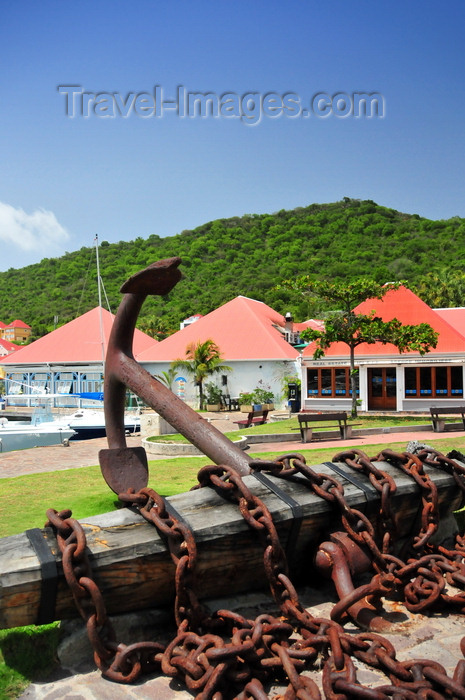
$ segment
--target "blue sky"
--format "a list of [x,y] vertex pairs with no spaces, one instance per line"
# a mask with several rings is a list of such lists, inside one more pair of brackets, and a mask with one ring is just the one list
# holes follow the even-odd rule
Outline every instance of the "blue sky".
[[[465,215],[463,164],[465,149],[465,120],[463,28],[465,24],[465,3],[461,0],[442,3],[425,0],[365,0],[208,2],[158,1],[151,0],[80,2],[3,0],[0,25],[0,270],[19,267],[92,244],[95,235],[110,242],[157,235],[172,235],[219,217],[270,212],[349,197],[371,199],[383,205],[435,219]],[[139,102],[126,117],[111,112],[102,92],[128,104],[141,92],[152,96],[158,84],[165,100],[176,97],[177,85],[189,92],[212,93],[220,106],[226,92],[237,99],[217,117],[182,117],[167,108],[160,117],[150,113],[150,102]],[[331,99],[337,94],[377,93],[383,97],[383,117],[341,116],[345,106],[340,102],[324,117],[311,112],[313,96],[321,94]],[[254,93],[258,103],[271,93],[281,99],[291,93],[310,114],[307,118],[282,110],[276,117],[265,114],[253,125],[233,112],[246,93]],[[96,96],[83,117],[77,100],[73,118],[66,114],[66,95],[58,86],[72,86]]]

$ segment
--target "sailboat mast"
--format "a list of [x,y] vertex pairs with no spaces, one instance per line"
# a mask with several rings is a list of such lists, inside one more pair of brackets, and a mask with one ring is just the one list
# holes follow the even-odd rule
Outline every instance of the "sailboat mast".
[[101,344],[102,360],[102,368],[104,374],[105,356],[105,343],[103,327],[102,303],[101,288],[100,264],[99,263],[98,236],[97,234],[95,235],[96,253],[97,279],[98,285],[98,299],[99,309],[100,331]]

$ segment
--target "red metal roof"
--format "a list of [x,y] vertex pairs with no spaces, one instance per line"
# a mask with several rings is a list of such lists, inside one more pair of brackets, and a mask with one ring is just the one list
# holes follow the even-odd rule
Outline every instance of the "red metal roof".
[[3,329],[7,327],[6,324],[1,321],[0,322],[0,330]]
[[465,307],[460,307],[456,308],[448,308],[434,309],[434,311],[446,321],[461,334],[465,335]]
[[[429,354],[465,353],[465,336],[449,323],[436,311],[431,308],[410,290],[405,287],[401,287],[397,290],[390,290],[382,300],[370,299],[357,306],[354,310],[359,313],[368,314],[373,311],[386,322],[396,317],[404,324],[412,324],[427,323],[440,334],[436,349],[432,349]],[[362,344],[357,347],[355,352],[356,356],[367,356],[398,355],[400,351],[392,344],[374,343],[376,344]],[[348,357],[348,346],[343,343],[333,343],[325,352],[326,357]],[[312,342],[303,351],[303,356],[309,360],[312,356],[316,345]]]
[[304,322],[294,322],[293,327],[293,331],[300,331],[305,329],[310,328],[314,330],[324,330],[324,321],[314,319],[310,319]]
[[186,348],[190,343],[212,339],[219,347],[224,361],[241,360],[277,360],[295,360],[300,353],[288,344],[277,327],[284,328],[284,317],[264,303],[243,296],[239,296],[155,345],[137,355],[137,360],[141,362],[163,362],[185,357]]
[[0,346],[1,346],[9,353],[11,353],[19,349],[21,346],[10,342],[10,341],[3,339],[0,338]]
[[[97,307],[28,345],[22,347],[13,354],[2,359],[2,364],[20,364],[29,365],[53,363],[98,363],[102,361],[102,345],[100,327],[100,311]],[[134,337],[134,352],[137,353],[158,342],[136,329]],[[101,308],[104,343],[105,351],[107,345],[114,318],[108,311]]]
[[12,322],[5,327],[8,328],[17,328],[32,329],[29,325],[22,321],[18,319],[17,319]]

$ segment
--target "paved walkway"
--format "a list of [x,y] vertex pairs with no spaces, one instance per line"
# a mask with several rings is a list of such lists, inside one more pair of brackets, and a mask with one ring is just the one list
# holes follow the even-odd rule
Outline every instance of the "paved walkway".
[[[0,478],[14,477],[26,474],[68,469],[94,465],[98,464],[98,454],[99,450],[108,446],[105,437],[82,441],[71,441],[68,447],[61,445],[42,447],[0,454]],[[361,437],[357,436],[347,440],[334,439],[328,440],[317,440],[311,443],[304,444],[299,441],[263,443],[255,444],[250,447],[248,453],[276,452],[283,453],[334,447],[335,453],[354,446],[368,447],[373,444],[401,442],[406,444],[412,440],[427,443],[447,437],[465,437],[465,433],[458,431],[451,433],[436,433],[431,430],[380,434]],[[137,435],[129,435],[127,439],[127,446],[132,447],[141,445],[141,438]],[[231,430],[231,424],[219,425],[217,421],[212,421],[213,425],[221,429]],[[163,456],[149,455],[149,460],[167,458]]]
[[[288,442],[255,444],[251,446],[249,451],[258,452],[299,452],[303,450],[313,450],[325,448],[334,448],[336,453],[346,448],[357,447],[368,447],[371,445],[387,443],[407,443],[411,441],[417,441],[423,443],[428,443],[438,439],[443,439],[446,437],[460,437],[459,433],[437,433],[426,431],[410,431],[412,432],[385,433],[366,436],[356,436],[347,440],[334,439],[328,440],[315,440],[314,442],[304,444],[300,441],[292,441]],[[463,435],[465,439],[465,433]]]
[[[108,447],[107,438],[103,437],[81,441],[70,441],[69,446],[59,445],[40,447],[0,454],[0,478],[13,477],[28,474],[98,465],[98,450]],[[137,435],[132,435],[127,438],[127,445],[131,447],[141,445],[141,438]]]

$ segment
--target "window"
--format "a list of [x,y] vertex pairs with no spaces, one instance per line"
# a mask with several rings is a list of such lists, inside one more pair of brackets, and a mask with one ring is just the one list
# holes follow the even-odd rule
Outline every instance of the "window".
[[12,373],[8,378],[8,394],[13,395],[13,394],[17,395],[22,394],[26,385],[25,382],[25,376],[21,373]]
[[463,398],[463,370],[462,366],[451,366],[425,367],[409,367],[404,369],[405,387],[405,397],[410,398],[414,397],[425,398]]
[[[335,368],[307,368],[307,394],[309,398],[318,397],[329,397],[346,398],[351,397],[352,393],[350,387],[350,369],[347,367],[339,367]],[[359,394],[358,385],[358,374],[356,378],[357,386],[357,395]]]
[[46,393],[46,389],[48,388],[48,380],[49,378],[47,374],[43,373],[36,373],[31,380],[30,384],[31,386],[30,393],[35,394],[42,394]]
[[103,379],[101,373],[88,373],[81,376],[81,383],[82,391],[87,392],[103,392]]
[[292,345],[296,345],[300,343],[300,332],[285,331],[285,338],[288,343]]
[[69,397],[69,395],[74,393],[76,389],[75,378],[75,374],[72,372],[59,372],[55,377],[55,381],[56,393],[63,395],[63,398],[55,398],[55,405],[58,407],[67,407],[75,405],[75,400]]

